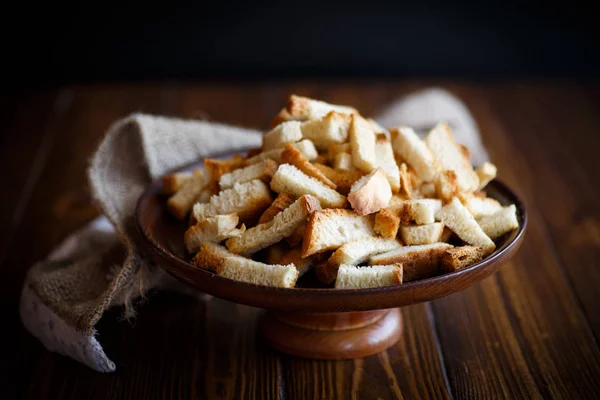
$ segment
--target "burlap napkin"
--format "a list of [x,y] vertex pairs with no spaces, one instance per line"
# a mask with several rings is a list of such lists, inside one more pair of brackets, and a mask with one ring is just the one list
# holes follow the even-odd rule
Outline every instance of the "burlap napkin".
[[[125,318],[135,315],[133,302],[151,289],[182,290],[183,285],[175,281],[137,251],[135,244],[135,228],[133,216],[137,200],[149,183],[171,169],[213,154],[244,149],[260,145],[260,132],[221,124],[135,114],[118,121],[108,129],[106,136],[91,159],[88,174],[92,195],[104,215],[69,237],[43,261],[32,266],[23,287],[20,308],[21,318],[25,327],[43,343],[47,349],[70,357],[100,372],[114,372],[115,364],[108,359],[96,337],[95,326],[105,310],[114,305],[124,306]],[[488,159],[475,124],[466,107],[457,99],[441,89],[432,89],[411,95],[394,103],[376,119],[385,127],[403,124],[425,131],[441,120],[448,120],[452,126],[457,140],[471,149],[474,162],[478,164]]]

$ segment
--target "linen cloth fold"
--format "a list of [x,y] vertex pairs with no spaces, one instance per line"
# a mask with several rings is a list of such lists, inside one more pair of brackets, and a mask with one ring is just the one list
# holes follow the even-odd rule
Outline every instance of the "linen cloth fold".
[[[24,326],[50,350],[70,357],[97,371],[110,372],[115,370],[115,365],[106,355],[96,336],[95,326],[106,309],[114,306],[124,306],[124,317],[135,316],[133,303],[150,289],[165,290],[193,291],[172,278],[138,251],[135,244],[136,229],[134,215],[138,198],[150,182],[170,170],[207,156],[259,146],[261,142],[261,131],[204,121],[186,120],[141,114],[132,114],[110,126],[103,140],[92,157],[87,172],[93,198],[103,215],[70,236],[53,251],[46,260],[34,264],[28,272],[21,294],[20,313]],[[416,93],[400,99],[387,108],[375,119],[384,126],[407,125],[423,130],[432,127],[441,120],[448,120],[452,126],[456,140],[470,148],[474,164],[479,164],[487,159],[475,122],[464,105],[447,91],[435,88]]]

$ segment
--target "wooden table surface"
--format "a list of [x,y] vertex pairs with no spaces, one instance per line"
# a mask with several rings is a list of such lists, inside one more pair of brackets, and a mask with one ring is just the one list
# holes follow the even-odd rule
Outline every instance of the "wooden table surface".
[[[0,111],[2,124],[0,158],[3,185],[0,213],[0,304],[5,335],[0,352],[1,397],[90,399],[211,398],[511,398],[600,398],[600,313],[597,306],[600,300],[600,85],[565,83],[471,83],[408,81],[398,82],[364,81],[348,82],[165,84],[111,85],[60,88],[1,97]],[[371,116],[400,95],[434,84],[443,86],[459,96],[472,111],[500,177],[519,192],[529,207],[530,222],[525,241],[517,256],[498,273],[468,289],[439,300],[402,308],[406,328],[401,342],[383,353],[360,360],[333,362],[303,360],[275,353],[256,336],[256,315],[261,311],[214,298],[199,300],[171,294],[156,294],[140,307],[135,324],[119,320],[120,310],[110,310],[99,324],[99,340],[117,367],[116,373],[102,375],[64,357],[46,351],[21,325],[18,315],[19,292],[28,266],[44,257],[67,234],[98,215],[89,199],[85,175],[86,163],[111,121],[136,111],[192,118],[206,118],[263,129],[290,92],[354,105]]]

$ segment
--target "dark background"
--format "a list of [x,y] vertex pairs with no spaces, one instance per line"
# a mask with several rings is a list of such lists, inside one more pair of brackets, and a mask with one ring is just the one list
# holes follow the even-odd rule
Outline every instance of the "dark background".
[[568,1],[556,2],[487,2],[403,1],[387,2],[372,0],[362,2],[270,1],[248,2],[162,2],[158,4],[90,2],[80,5],[18,3],[3,13],[2,40],[4,72],[2,79],[5,86],[36,86],[80,82],[233,78],[237,79],[319,77],[407,77],[435,76],[486,79],[521,77],[596,77],[599,71],[597,14],[589,3]]

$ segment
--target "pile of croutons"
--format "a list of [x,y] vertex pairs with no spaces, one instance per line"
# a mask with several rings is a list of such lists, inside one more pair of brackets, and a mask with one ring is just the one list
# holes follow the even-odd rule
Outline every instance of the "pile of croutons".
[[270,131],[264,134],[261,147],[228,159],[204,159],[204,170],[166,175],[162,181],[163,192],[168,195],[167,208],[174,217],[190,223],[183,239],[196,267],[214,271],[220,276],[259,285],[290,288],[295,286],[299,277],[312,270],[324,287],[347,289],[382,287],[427,278],[458,270],[478,262],[495,250],[494,240],[519,227],[515,205],[503,206],[494,199],[487,197],[483,189],[496,175],[496,166],[487,162],[475,170],[471,164],[469,149],[455,142],[449,125],[442,121],[432,129],[423,140],[408,126],[384,128],[371,119],[364,118],[353,108],[292,95],[287,105],[273,119]]

